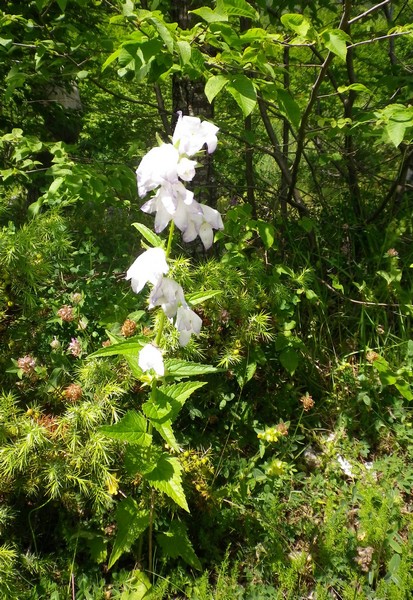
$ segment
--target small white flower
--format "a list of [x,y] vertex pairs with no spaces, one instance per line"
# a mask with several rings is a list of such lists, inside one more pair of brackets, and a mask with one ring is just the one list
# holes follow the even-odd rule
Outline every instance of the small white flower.
[[166,259],[165,251],[161,248],[150,248],[141,254],[134,262],[128,270],[126,274],[126,280],[131,279],[132,288],[135,293],[139,293],[147,282],[149,282],[155,285],[163,275],[167,273],[169,269]]
[[172,219],[181,232],[186,230],[191,219],[196,219],[195,215],[199,215],[200,223],[202,222],[202,209],[199,204],[193,198],[193,192],[187,190],[181,182],[177,182],[173,184],[166,184],[160,187],[155,196],[145,203],[141,208],[144,212],[151,214],[155,212],[155,229],[156,233],[161,233]]
[[176,315],[179,306],[187,306],[184,296],[182,287],[172,279],[163,277],[153,289],[149,298],[149,309],[153,308],[156,306],[161,306],[165,314],[169,319]]
[[351,464],[346,459],[339,455],[337,455],[337,460],[339,464],[341,469],[345,475],[351,478],[355,477],[354,476]]
[[180,110],[179,115],[172,139],[173,144],[178,150],[180,154],[185,154],[190,157],[202,149],[205,144],[207,145],[208,153],[212,153],[216,149],[217,143],[217,138],[216,134],[220,129],[213,124],[206,121],[201,122],[199,118],[190,116],[183,116]]
[[177,315],[176,319],[175,326],[180,333],[179,342],[181,346],[186,346],[190,340],[191,334],[199,335],[201,329],[202,323],[202,319],[193,311],[189,307],[185,306],[180,306],[177,311]]
[[153,369],[157,375],[162,376],[164,375],[164,364],[163,360],[162,353],[159,348],[148,342],[142,349],[139,353],[138,364],[141,369],[145,372],[149,371]]
[[195,214],[188,213],[188,221],[186,229],[183,232],[183,239],[186,243],[192,241],[199,235],[206,250],[212,246],[213,240],[213,229],[222,229],[224,228],[221,216],[219,212],[206,205],[198,204],[200,211]]

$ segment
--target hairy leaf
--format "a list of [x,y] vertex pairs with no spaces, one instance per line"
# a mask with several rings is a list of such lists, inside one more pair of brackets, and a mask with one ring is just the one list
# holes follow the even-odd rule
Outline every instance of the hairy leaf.
[[174,520],[171,524],[168,532],[162,533],[157,536],[157,540],[165,554],[172,558],[175,558],[179,556],[189,565],[193,568],[200,570],[201,568],[201,563],[195,553],[192,545],[188,537],[185,525],[181,521]]
[[103,426],[99,428],[99,431],[109,438],[135,444],[146,447],[152,443],[152,436],[146,432],[147,426],[147,421],[143,414],[133,411],[128,411],[119,422],[109,426]]
[[165,453],[161,455],[155,468],[148,473],[144,473],[142,474],[145,480],[153,487],[169,496],[179,506],[188,512],[189,510],[182,485],[181,474],[182,469],[178,459]]
[[112,567],[122,554],[129,551],[131,546],[135,541],[146,529],[149,525],[150,516],[149,511],[140,509],[135,501],[131,498],[126,498],[119,503],[116,511],[117,533],[108,565],[108,569]]

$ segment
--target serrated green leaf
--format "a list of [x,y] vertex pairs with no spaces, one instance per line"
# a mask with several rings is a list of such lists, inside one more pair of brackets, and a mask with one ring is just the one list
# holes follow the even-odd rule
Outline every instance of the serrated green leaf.
[[136,228],[146,240],[150,243],[152,247],[163,247],[164,245],[163,240],[150,229],[144,225],[140,223],[133,223],[132,226]]
[[142,510],[132,498],[126,498],[119,503],[116,512],[117,532],[112,551],[108,565],[109,570],[115,564],[122,554],[129,551],[132,545],[147,528],[150,521],[150,514],[148,510]]
[[207,82],[205,86],[205,94],[207,97],[209,102],[211,103],[219,92],[228,84],[228,78],[222,75],[218,75],[210,78]]
[[132,340],[128,340],[108,346],[102,348],[96,351],[89,355],[89,358],[94,358],[112,356],[121,355],[126,356],[135,355],[137,356],[142,348],[147,342],[146,338],[142,336],[136,337]]
[[187,399],[197,390],[206,385],[206,382],[183,382],[175,384],[161,386],[156,390],[154,399],[143,404],[142,408],[145,415],[150,419],[159,423],[165,423],[169,421],[173,422]]
[[144,415],[135,411],[128,411],[119,422],[109,426],[100,426],[99,431],[109,438],[134,444],[137,444],[144,447],[150,446],[152,442],[152,436],[147,431],[147,420]]
[[170,497],[176,504],[188,512],[189,510],[182,485],[181,473],[182,469],[178,459],[165,453],[160,456],[155,468],[148,473],[141,474],[147,482],[153,487]]
[[197,375],[202,375],[221,372],[225,370],[214,367],[210,365],[206,365],[195,363],[174,359],[166,359],[165,364],[166,376],[179,377],[189,377]]
[[179,556],[189,565],[193,568],[200,570],[202,568],[199,560],[195,553],[192,545],[188,537],[186,528],[184,524],[176,520],[171,523],[171,524],[168,532],[159,534],[157,536],[157,540],[163,551],[166,555],[172,558],[176,558]]
[[232,95],[242,111],[245,117],[249,115],[255,107],[257,102],[256,90],[251,80],[244,75],[237,75],[232,77],[226,89]]
[[200,17],[208,23],[220,22],[224,22],[228,21],[228,15],[224,13],[221,13],[208,7],[202,7],[188,12],[198,15]]
[[350,42],[351,40],[349,36],[343,31],[339,29],[331,29],[323,32],[321,37],[326,47],[332,52],[338,56],[344,61],[346,60],[347,50],[347,46],[346,42]]
[[124,458],[124,464],[126,472],[132,477],[136,476],[137,474],[141,475],[144,473],[148,473],[155,468],[162,453],[162,450],[156,446],[145,447],[133,445],[129,445],[126,450]]
[[300,124],[301,118],[301,112],[298,104],[293,98],[287,90],[281,88],[277,88],[277,93],[279,104],[279,109],[282,114],[287,117],[287,118],[295,129],[298,129]]
[[208,290],[206,291],[197,292],[190,294],[186,295],[187,302],[193,306],[204,302],[209,299],[218,295],[222,294],[222,290]]
[[258,15],[255,9],[245,0],[217,0],[217,10],[225,13],[231,16],[239,16],[253,19],[257,19]]

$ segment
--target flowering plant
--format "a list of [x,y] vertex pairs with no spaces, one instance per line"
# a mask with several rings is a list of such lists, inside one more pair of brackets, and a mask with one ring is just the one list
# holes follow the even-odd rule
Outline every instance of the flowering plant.
[[[187,398],[206,383],[201,381],[184,381],[190,377],[219,371],[211,366],[164,357],[162,346],[165,323],[169,320],[179,332],[179,346],[187,346],[192,335],[199,336],[202,325],[201,317],[189,306],[180,284],[170,277],[170,257],[175,226],[181,232],[184,242],[191,242],[199,236],[206,250],[211,247],[215,230],[223,229],[222,218],[218,211],[196,201],[193,193],[184,186],[194,178],[197,164],[195,157],[205,146],[210,154],[217,146],[217,126],[197,118],[180,114],[171,142],[152,149],[144,156],[136,172],[139,196],[153,195],[141,207],[145,213],[155,214],[154,227],[155,233],[142,224],[134,224],[151,247],[140,254],[127,271],[125,279],[130,280],[133,292],[139,295],[148,283],[151,287],[148,310],[161,309],[153,339],[143,336],[135,336],[125,342],[110,334],[111,345],[93,353],[93,357],[123,355],[129,365],[134,376],[150,389],[149,398],[142,406],[142,411],[134,410],[127,412],[119,422],[100,428],[101,433],[111,438],[128,444],[125,454],[125,467],[128,474],[143,481],[141,502],[129,496],[119,503],[117,512],[118,532],[109,562],[110,567],[148,527],[149,529],[148,567],[152,569],[152,532],[156,491],[166,494],[180,507],[189,511],[181,480],[180,448],[175,437],[172,425]],[[171,525],[178,546],[184,544],[181,555],[195,568],[199,563],[180,522],[174,521]],[[169,235],[166,245],[159,235],[169,224]],[[212,290],[203,294],[204,300],[218,292]]]

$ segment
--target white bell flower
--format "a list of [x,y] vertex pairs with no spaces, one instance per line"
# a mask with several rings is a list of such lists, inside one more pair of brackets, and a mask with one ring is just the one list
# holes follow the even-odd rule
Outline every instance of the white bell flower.
[[180,178],[185,181],[191,181],[195,174],[196,161],[192,161],[184,157],[181,158],[178,150],[171,144],[162,144],[161,146],[151,149],[143,158],[136,172],[138,184],[138,192],[141,197],[145,196],[148,192],[166,183],[175,183]]
[[152,370],[159,376],[163,376],[165,371],[164,366],[163,358],[161,350],[152,344],[148,343],[143,347],[139,353],[138,364],[141,369],[145,372]]
[[220,230],[224,228],[221,216],[219,212],[206,205],[198,204],[198,206],[202,212],[198,212],[195,214],[189,214],[187,227],[183,233],[183,240],[186,242],[191,242],[199,235],[206,250],[212,246],[213,240],[213,229]]
[[188,343],[192,334],[199,335],[201,329],[202,323],[202,319],[193,311],[187,306],[180,306],[177,311],[175,326],[180,333],[179,342],[181,346],[186,346]]
[[161,306],[165,314],[169,318],[173,318],[176,314],[179,306],[187,306],[184,296],[182,287],[175,281],[169,278],[163,277],[153,289],[149,298],[149,309],[153,308],[156,306]]
[[190,219],[195,219],[195,214],[200,214],[202,223],[202,210],[199,204],[193,198],[193,192],[187,190],[181,182],[177,182],[173,184],[166,184],[160,187],[155,196],[145,203],[140,209],[147,213],[156,213],[154,229],[158,233],[162,232],[172,219],[181,232],[186,230]]
[[179,115],[172,139],[173,144],[178,150],[180,154],[185,154],[190,157],[201,150],[206,143],[209,153],[211,153],[216,149],[217,143],[217,133],[220,129],[213,124],[206,121],[201,122],[200,118],[189,116],[183,116],[180,110]]
[[165,251],[161,248],[150,248],[144,252],[138,257],[127,271],[125,279],[127,280],[131,279],[132,288],[135,293],[139,293],[148,281],[154,285],[155,285],[163,275],[167,273],[169,269],[166,259]]

